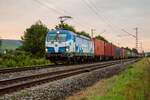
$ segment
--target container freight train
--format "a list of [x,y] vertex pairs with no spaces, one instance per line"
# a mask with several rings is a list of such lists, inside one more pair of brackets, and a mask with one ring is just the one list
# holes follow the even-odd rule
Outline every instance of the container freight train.
[[66,61],[71,62],[69,61],[76,62],[83,62],[88,61],[86,62],[95,61],[105,60],[116,59],[123,59],[127,58],[136,57],[137,55],[135,53],[124,48],[120,48],[110,43],[105,42],[105,41],[94,38],[92,39],[75,33],[71,31],[60,29],[58,30],[52,30],[47,33],[45,44],[46,56],[47,59],[49,59],[54,62],[59,61]]

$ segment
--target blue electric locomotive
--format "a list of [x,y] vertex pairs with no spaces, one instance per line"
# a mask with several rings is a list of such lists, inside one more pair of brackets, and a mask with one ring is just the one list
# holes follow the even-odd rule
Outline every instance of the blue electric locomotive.
[[89,60],[93,58],[94,54],[94,49],[93,45],[94,47],[92,40],[90,38],[80,35],[77,34],[71,31],[60,29],[56,30],[52,30],[47,33],[45,44],[46,56],[46,58],[50,59],[52,61],[57,61],[61,60],[66,61],[71,61],[69,60],[78,61]]

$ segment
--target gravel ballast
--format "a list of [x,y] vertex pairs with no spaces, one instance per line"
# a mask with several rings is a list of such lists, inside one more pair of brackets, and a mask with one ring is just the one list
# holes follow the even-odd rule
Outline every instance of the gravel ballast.
[[23,90],[20,91],[15,93],[9,94],[3,95],[5,96],[0,97],[0,100],[65,100],[65,97],[72,95],[73,93],[78,91],[84,88],[93,84],[97,81],[102,79],[103,78],[109,77],[113,75],[118,73],[124,69],[125,69],[128,63],[124,63],[126,64],[120,65],[120,64],[105,68],[93,71],[78,75],[70,77],[60,80],[54,82],[48,83],[38,86],[30,88]]

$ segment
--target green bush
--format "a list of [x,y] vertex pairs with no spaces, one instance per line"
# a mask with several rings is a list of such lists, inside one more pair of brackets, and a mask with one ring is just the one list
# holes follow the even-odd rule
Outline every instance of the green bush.
[[41,65],[48,64],[52,63],[50,61],[45,59],[46,58],[38,58],[33,56],[29,53],[24,52],[20,51],[15,51],[17,52],[10,52],[6,54],[3,54],[0,58],[0,67],[22,67],[26,66]]

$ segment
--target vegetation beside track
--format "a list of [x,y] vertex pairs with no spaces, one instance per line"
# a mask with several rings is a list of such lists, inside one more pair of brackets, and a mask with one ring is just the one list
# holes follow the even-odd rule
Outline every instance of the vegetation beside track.
[[45,59],[44,57],[42,58],[35,57],[29,53],[25,52],[18,52],[14,51],[16,52],[11,53],[13,52],[1,55],[0,60],[0,68],[4,68],[17,67],[31,66],[36,65],[42,65],[51,64],[51,63],[50,61]]
[[[78,93],[73,96],[70,97],[66,100],[150,100],[150,93],[149,95],[150,89],[150,58],[146,58],[136,63],[129,66],[129,68],[122,72],[118,75],[111,77],[113,78],[105,79],[97,83],[91,87],[87,88],[87,89],[82,91]],[[149,59],[149,63],[148,61]]]

